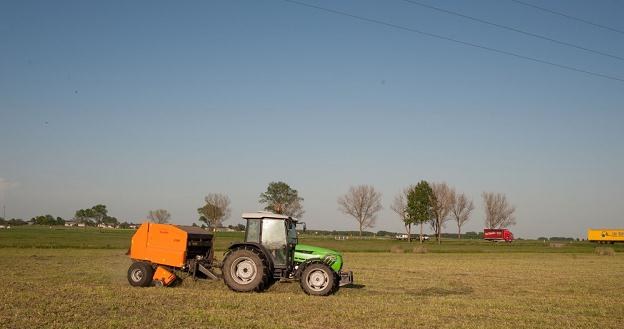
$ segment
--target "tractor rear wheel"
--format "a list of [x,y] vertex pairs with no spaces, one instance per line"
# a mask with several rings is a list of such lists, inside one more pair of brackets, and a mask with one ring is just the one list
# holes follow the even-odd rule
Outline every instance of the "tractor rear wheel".
[[224,282],[231,290],[240,292],[261,291],[267,288],[269,279],[268,267],[265,258],[256,249],[240,248],[229,252],[224,260],[222,269]]
[[300,278],[300,285],[306,294],[321,296],[326,296],[331,294],[338,290],[338,282],[335,272],[327,265],[323,263],[314,263],[307,266],[303,271]]
[[151,286],[154,273],[154,270],[150,263],[144,262],[133,262],[129,268],[127,274],[127,278],[131,286],[146,287]]

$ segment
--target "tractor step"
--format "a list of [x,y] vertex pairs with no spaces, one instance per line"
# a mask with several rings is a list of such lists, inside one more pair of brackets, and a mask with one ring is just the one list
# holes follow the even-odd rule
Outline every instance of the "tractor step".
[[339,286],[343,286],[352,284],[353,282],[353,272],[351,271],[347,271],[345,272],[341,271],[339,272],[340,278]]

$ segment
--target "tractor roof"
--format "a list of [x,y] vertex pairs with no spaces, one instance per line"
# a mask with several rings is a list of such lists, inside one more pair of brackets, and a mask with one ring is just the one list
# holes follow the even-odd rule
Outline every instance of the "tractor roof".
[[295,221],[297,221],[297,219],[286,215],[273,213],[264,211],[260,211],[256,212],[253,212],[243,213],[241,217],[245,219],[251,218],[254,219],[270,218],[275,219],[281,219],[285,220],[289,219]]

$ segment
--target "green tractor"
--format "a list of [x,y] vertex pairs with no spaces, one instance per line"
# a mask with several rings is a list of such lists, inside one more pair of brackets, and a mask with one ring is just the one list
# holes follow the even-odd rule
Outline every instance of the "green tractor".
[[334,293],[342,286],[353,283],[353,275],[351,271],[342,271],[343,261],[342,256],[339,252],[318,247],[298,244],[296,227],[301,224],[305,230],[305,224],[292,217],[265,212],[254,212],[241,215],[247,222],[244,242],[234,243],[229,247],[225,254],[221,269],[224,282],[232,290],[242,292],[267,290],[273,283],[279,280],[298,280],[304,292],[310,295],[326,296]]

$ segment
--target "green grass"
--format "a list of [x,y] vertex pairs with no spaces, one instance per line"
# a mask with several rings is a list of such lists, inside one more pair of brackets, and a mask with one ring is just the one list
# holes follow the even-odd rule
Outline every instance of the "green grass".
[[[129,249],[130,239],[135,230],[129,230],[35,226],[13,227],[9,230],[0,230],[0,248],[69,248],[92,249]],[[480,240],[468,240],[446,239],[440,246],[433,241],[423,243],[430,253],[505,253],[513,252],[526,253],[593,253],[597,245],[586,242],[563,242],[561,247],[554,247],[548,242],[529,240],[519,240],[512,243],[496,243]],[[309,244],[328,248],[344,252],[389,252],[393,246],[399,246],[409,252],[420,243],[416,242],[411,243],[389,239],[363,239],[351,238],[347,240],[336,240],[332,237],[318,237],[304,234],[300,238],[301,243]],[[223,251],[233,242],[243,240],[243,234],[239,232],[216,233],[215,244],[216,250]],[[610,246],[617,252],[624,252],[624,243]]]
[[203,327],[228,328],[409,328],[416,327],[439,328],[621,328],[624,318],[624,304],[622,300],[624,264],[624,256],[600,256],[592,254],[545,253],[433,253],[425,254],[345,253],[345,261],[355,274],[356,287],[341,289],[335,296],[313,297],[304,294],[297,283],[278,283],[263,293],[236,293],[229,291],[221,281],[186,281],[174,288],[132,288],[126,282],[126,271],[130,263],[123,250],[97,249],[40,249],[0,248],[0,296],[0,328],[180,328]]

